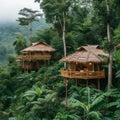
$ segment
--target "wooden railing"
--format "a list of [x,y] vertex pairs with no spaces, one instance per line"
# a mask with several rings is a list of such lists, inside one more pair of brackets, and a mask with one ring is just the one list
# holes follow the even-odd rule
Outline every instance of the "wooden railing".
[[105,71],[104,70],[98,71],[80,71],[66,70],[61,70],[61,76],[64,77],[69,78],[73,78],[86,79],[94,79],[105,78]]
[[46,59],[50,59],[51,57],[51,55],[19,55],[17,58],[17,60],[27,60],[25,61],[34,60]]

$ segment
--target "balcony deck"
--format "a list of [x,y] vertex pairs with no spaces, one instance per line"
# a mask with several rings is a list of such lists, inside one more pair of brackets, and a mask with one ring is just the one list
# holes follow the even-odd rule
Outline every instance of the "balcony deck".
[[70,78],[83,79],[89,80],[90,79],[96,79],[105,78],[105,71],[104,70],[98,71],[80,71],[66,70],[61,70],[61,76],[66,78]]
[[51,55],[19,55],[17,58],[17,60],[23,61],[21,60],[25,61],[38,60],[44,59],[49,60],[51,57]]

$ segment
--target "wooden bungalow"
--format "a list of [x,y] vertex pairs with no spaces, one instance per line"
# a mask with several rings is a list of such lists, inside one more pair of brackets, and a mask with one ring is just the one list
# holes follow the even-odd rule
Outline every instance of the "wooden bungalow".
[[78,48],[76,52],[67,56],[68,57],[64,57],[59,61],[64,62],[68,63],[67,64],[67,68],[62,70],[61,71],[61,76],[65,78],[69,78],[80,79],[86,80],[88,82],[90,80],[97,79],[98,81],[98,88],[100,88],[100,80],[101,78],[105,78],[105,71],[102,66],[105,61],[102,56],[108,56],[104,51],[100,49],[98,45],[85,45],[87,46],[83,46],[79,48]]
[[51,58],[51,53],[55,51],[56,50],[47,44],[43,42],[35,42],[37,43],[32,43],[32,44],[31,46],[26,48],[22,50],[21,51],[22,55],[20,55],[17,57],[17,61],[20,61],[21,62],[21,66],[24,71],[35,70],[39,69],[41,66],[41,65],[45,64],[49,64],[48,63]]

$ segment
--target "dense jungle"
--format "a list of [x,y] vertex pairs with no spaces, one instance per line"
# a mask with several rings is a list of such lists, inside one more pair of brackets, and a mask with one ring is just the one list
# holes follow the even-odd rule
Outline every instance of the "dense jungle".
[[[35,0],[40,6],[43,12],[42,14],[28,8],[24,8],[19,11],[20,16],[15,23],[6,22],[0,24],[0,120],[120,120],[120,51],[118,48],[116,51],[116,47],[120,42],[120,4],[119,0],[41,0]],[[101,89],[97,89],[95,82],[86,86],[81,85],[83,81],[79,78],[78,82],[82,81],[81,83],[76,85],[76,81],[73,79],[68,79],[67,85],[65,82],[65,78],[61,77],[61,70],[65,67],[65,63],[58,61],[63,57],[75,52],[78,47],[89,44],[98,45],[105,51],[110,55],[104,59],[107,61],[103,67],[104,67],[106,71],[106,76],[100,81],[101,85]],[[49,66],[43,65],[37,70],[24,71],[16,60],[17,56],[21,54],[20,51],[25,48],[29,46],[35,42],[44,42],[56,49],[51,60],[49,62]]]

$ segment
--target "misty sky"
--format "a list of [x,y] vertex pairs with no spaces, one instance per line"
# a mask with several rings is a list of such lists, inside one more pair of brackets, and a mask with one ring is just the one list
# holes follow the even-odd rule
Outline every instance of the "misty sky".
[[6,21],[4,22],[9,21],[16,21],[17,17],[18,19],[18,14],[19,10],[24,8],[24,7],[33,9],[34,10],[39,10],[40,12],[39,5],[38,3],[34,3],[34,0],[0,0],[0,22]]

